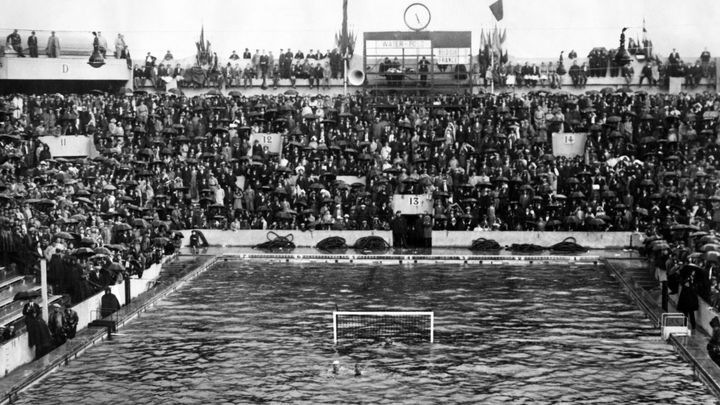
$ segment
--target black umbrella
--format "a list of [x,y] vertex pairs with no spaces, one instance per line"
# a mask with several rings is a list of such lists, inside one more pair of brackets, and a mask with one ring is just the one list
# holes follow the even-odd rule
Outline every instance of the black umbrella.
[[14,299],[14,301],[31,300],[37,298],[41,296],[41,292],[40,288],[35,290],[31,290],[21,291],[15,294]]

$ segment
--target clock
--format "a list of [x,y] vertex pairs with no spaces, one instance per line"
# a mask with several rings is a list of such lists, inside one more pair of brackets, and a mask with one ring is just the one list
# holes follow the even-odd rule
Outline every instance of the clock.
[[408,6],[405,11],[404,16],[404,20],[406,25],[412,30],[416,31],[420,31],[424,29],[429,25],[431,18],[431,14],[427,6],[421,3],[413,3]]

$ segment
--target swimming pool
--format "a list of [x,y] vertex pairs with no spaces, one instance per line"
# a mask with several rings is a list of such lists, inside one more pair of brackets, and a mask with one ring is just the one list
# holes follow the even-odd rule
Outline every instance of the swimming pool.
[[[88,349],[85,354],[20,395],[18,403],[30,404],[66,402],[85,403],[413,403],[630,403],[715,403],[716,399],[693,376],[692,369],[672,352],[672,348],[659,340],[659,334],[600,266],[539,265],[519,266],[296,264],[240,261],[219,263],[122,329],[115,339]],[[430,310],[435,312],[435,343],[416,345],[368,345],[345,347],[338,352],[332,342],[332,312],[336,308],[342,311]],[[343,366],[339,375],[330,373],[331,363],[337,359]],[[358,363],[365,373],[356,378],[352,369]]]

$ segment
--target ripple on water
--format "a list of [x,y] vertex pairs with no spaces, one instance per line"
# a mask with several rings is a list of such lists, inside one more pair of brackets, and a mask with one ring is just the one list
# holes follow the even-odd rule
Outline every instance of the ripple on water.
[[[569,269],[559,277],[556,268],[539,266],[478,268],[470,266],[449,268],[426,265],[404,266],[346,266],[341,273],[331,266],[275,264],[225,263],[207,272],[124,328],[123,335],[86,351],[84,355],[22,394],[18,404],[56,403],[56,397],[78,404],[113,403],[191,404],[200,403],[278,403],[311,404],[366,403],[378,404],[497,403],[528,404],[559,403],[656,403],[703,404],[716,402],[706,389],[694,379],[692,371],[661,341],[648,339],[658,334],[608,276],[595,268]],[[431,310],[436,313],[436,343],[432,345],[345,345],[335,348],[332,344],[332,310],[345,310]],[[342,363],[342,373],[333,376],[330,365],[334,359]],[[364,371],[360,378],[353,375],[356,362]]]

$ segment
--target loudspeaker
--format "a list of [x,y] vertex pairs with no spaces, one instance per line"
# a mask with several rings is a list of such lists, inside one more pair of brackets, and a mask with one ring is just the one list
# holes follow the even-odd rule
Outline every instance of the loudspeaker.
[[349,72],[348,79],[348,83],[353,86],[360,86],[364,83],[365,79],[365,75],[363,71],[359,70],[353,70]]

